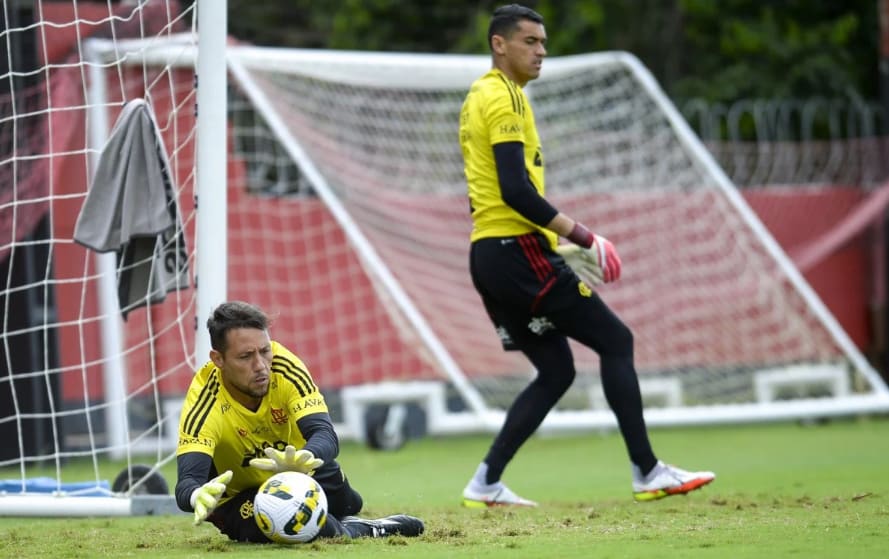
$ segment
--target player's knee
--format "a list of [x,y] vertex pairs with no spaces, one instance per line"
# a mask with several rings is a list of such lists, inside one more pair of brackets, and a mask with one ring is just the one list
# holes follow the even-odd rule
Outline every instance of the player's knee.
[[606,352],[610,355],[617,357],[632,358],[634,349],[634,335],[631,329],[622,322],[618,321],[612,328],[610,335],[610,343],[607,345]]
[[538,371],[538,376],[535,382],[545,387],[550,392],[561,396],[568,390],[573,383],[576,376],[576,370],[573,363],[569,361],[560,365],[548,367]]
[[625,351],[632,353],[634,345],[634,335],[631,329],[625,324],[621,323],[618,333],[620,339],[619,346],[625,348]]
[[363,498],[357,491],[352,488],[347,479],[344,478],[341,484],[339,484],[334,488],[326,488],[325,490],[328,500],[328,511],[330,515],[339,518],[356,515],[363,509]]
[[357,515],[363,509],[363,497],[357,492],[350,488],[350,492],[351,494],[344,508],[344,512],[343,516],[350,516]]

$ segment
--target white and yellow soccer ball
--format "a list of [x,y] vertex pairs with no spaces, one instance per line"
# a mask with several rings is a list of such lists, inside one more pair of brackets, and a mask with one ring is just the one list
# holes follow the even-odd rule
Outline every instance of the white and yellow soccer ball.
[[254,499],[254,519],[264,535],[275,543],[302,543],[311,541],[317,536],[327,519],[327,499],[323,490],[316,480],[309,476],[301,473],[288,471],[275,474],[261,485]]

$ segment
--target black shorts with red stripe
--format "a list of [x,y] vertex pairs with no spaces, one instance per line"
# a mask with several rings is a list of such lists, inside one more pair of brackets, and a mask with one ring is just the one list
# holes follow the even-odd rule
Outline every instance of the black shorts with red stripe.
[[540,233],[531,233],[515,237],[487,238],[477,240],[472,243],[470,251],[470,271],[473,283],[482,298],[485,308],[495,327],[505,350],[515,350],[522,348],[522,341],[534,336],[562,335],[548,319],[547,315],[576,305],[597,296],[588,289],[567,265],[562,257],[551,249],[546,238]]

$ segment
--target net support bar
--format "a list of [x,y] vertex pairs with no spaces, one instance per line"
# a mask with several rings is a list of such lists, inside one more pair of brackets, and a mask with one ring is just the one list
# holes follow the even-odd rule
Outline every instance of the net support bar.
[[173,496],[157,495],[141,495],[130,497],[110,497],[31,494],[17,496],[2,496],[0,516],[11,517],[116,517],[185,514],[178,510]]
[[255,84],[248,71],[233,57],[229,57],[229,66],[234,76],[294,161],[298,162],[301,170],[310,180],[315,190],[352,243],[360,259],[375,277],[380,281],[399,309],[416,330],[420,338],[464,398],[469,408],[483,421],[487,407],[475,387],[469,382],[459,366],[432,330],[371,244],[343,206],[324,178],[270,105],[264,94]]
[[[103,379],[106,406],[105,417],[108,441],[112,458],[123,459],[128,441],[128,420],[126,405],[126,376],[123,363],[122,321],[117,296],[117,267],[115,253],[109,252],[96,254],[96,262],[99,279],[97,283],[101,320]],[[88,40],[85,45],[86,55],[89,62],[90,85],[88,90],[89,102],[88,119],[90,178],[95,171],[101,151],[107,141],[110,128],[107,109],[108,99],[102,52],[113,45],[105,41]]]

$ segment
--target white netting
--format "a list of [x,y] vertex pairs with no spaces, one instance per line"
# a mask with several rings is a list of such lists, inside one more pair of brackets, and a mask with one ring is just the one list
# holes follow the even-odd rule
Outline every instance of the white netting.
[[[614,241],[626,266],[620,283],[602,288],[602,295],[636,332],[636,362],[645,387],[659,387],[672,405],[730,405],[757,401],[759,382],[782,388],[781,371],[796,371],[797,364],[820,372],[809,379],[784,383],[822,396],[881,391],[885,388],[773,242],[636,60],[620,53],[548,59],[541,77],[526,88],[534,108],[546,158],[548,194],[556,205]],[[236,97],[248,96],[261,130],[282,144],[244,158],[276,156],[266,167],[281,168],[297,163],[306,174],[296,197],[275,202],[312,207],[311,184],[345,210],[359,237],[367,240],[380,260],[337,276],[311,268],[328,261],[332,254],[349,254],[331,216],[321,210],[317,228],[299,228],[300,248],[267,250],[258,224],[250,257],[273,254],[289,259],[279,266],[306,265],[312,282],[331,286],[322,298],[309,294],[290,299],[295,314],[318,313],[318,304],[350,309],[349,313],[327,315],[341,350],[330,354],[320,341],[322,380],[336,387],[360,382],[443,378],[448,364],[435,361],[397,310],[414,308],[489,408],[507,403],[531,374],[523,356],[503,353],[468,277],[467,260],[470,223],[457,136],[458,114],[469,83],[489,68],[488,57],[411,55],[240,48],[230,54],[244,69]],[[576,347],[581,377],[561,405],[566,409],[584,410],[603,404],[596,394],[598,360],[591,351]],[[395,278],[408,303],[383,302],[395,330],[355,327],[376,312],[387,273]],[[247,206],[236,214],[257,224],[264,220],[263,206],[252,217]],[[317,338],[310,327],[295,334],[303,342]],[[280,229],[268,241],[282,243]],[[265,189],[273,195],[280,184]]]
[[[192,287],[168,293],[164,302],[147,306],[145,299],[124,305],[128,312],[124,321],[117,298],[117,260],[112,252],[102,257],[74,241],[74,226],[89,189],[91,170],[125,101],[143,97],[154,113],[169,160],[175,200],[181,219],[168,238],[184,260],[169,264],[189,267],[190,286],[194,286],[195,48],[190,35],[193,7],[183,8],[177,0],[120,3],[72,2],[18,2],[3,0],[6,25],[0,33],[5,65],[0,80],[0,247],[1,299],[4,317],[0,338],[0,429],[5,435],[0,461],[3,494],[44,493],[107,495],[134,487],[136,479],[125,475],[121,486],[109,482],[109,466],[142,475],[165,464],[174,446],[179,401],[194,371],[195,291]],[[180,46],[169,49],[166,62],[132,65],[144,51],[175,38]],[[31,500],[37,513],[48,514],[64,505]],[[98,514],[110,511],[94,500],[83,509]],[[15,515],[16,507],[4,501],[0,508]],[[145,493],[146,483],[134,489]]]

